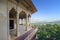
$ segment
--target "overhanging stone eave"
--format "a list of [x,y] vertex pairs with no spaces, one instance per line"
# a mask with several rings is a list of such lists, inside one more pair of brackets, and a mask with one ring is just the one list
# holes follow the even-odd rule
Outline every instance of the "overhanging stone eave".
[[27,8],[27,9],[32,11],[32,13],[36,12],[37,10],[32,1],[33,0],[21,0],[23,1],[19,0],[18,0],[21,4]]
[[35,6],[32,1],[33,0],[24,0],[22,1],[18,0],[20,2],[17,2],[17,0],[13,0],[14,1],[10,0],[10,1],[20,4],[21,3],[26,9],[31,11],[31,14],[35,13],[37,10]]
[[27,0],[24,1],[26,2],[28,7],[31,9],[32,13],[36,12],[37,10],[32,1],[30,0],[27,1]]

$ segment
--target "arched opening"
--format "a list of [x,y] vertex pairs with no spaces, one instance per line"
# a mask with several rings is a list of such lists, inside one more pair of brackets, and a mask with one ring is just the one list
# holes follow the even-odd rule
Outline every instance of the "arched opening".
[[9,31],[11,37],[16,36],[18,35],[16,33],[17,29],[16,31],[17,19],[17,12],[13,7],[9,12],[9,29],[10,33]]
[[9,12],[9,18],[17,18],[17,12],[13,7]]
[[27,31],[26,28],[26,24],[27,18],[26,20],[27,14],[23,11],[22,10],[19,14],[20,23],[19,24],[19,31],[20,35],[21,35]]
[[9,23],[9,29],[14,29],[14,22],[16,22],[17,15],[17,11],[13,8],[9,11],[9,20],[10,18]]
[[25,23],[27,20],[27,16],[28,18],[28,21],[30,16],[31,18],[31,15],[30,14],[26,15],[28,14],[23,11],[21,11],[19,15],[19,19],[21,20],[21,24]]
[[26,18],[26,14],[23,10],[21,13],[20,11],[19,18],[22,19]]
[[23,11],[22,10],[19,14],[20,23],[19,24],[19,34],[21,35],[25,32],[26,32],[29,24],[29,20],[28,22],[30,16],[32,15],[26,13]]
[[26,14],[24,11],[21,11],[19,15],[19,18],[21,23],[19,24],[22,24],[22,26],[25,21],[27,15]]
[[29,17],[31,17],[30,13],[28,16]]

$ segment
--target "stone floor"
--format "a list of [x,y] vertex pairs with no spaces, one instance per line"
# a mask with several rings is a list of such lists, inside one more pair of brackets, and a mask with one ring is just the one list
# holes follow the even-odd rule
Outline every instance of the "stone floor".
[[33,33],[34,28],[33,28],[21,36],[14,40],[24,40],[32,31]]

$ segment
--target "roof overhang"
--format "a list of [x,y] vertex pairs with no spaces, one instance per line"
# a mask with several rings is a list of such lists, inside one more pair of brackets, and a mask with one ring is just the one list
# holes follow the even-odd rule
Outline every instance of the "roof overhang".
[[17,0],[16,1],[21,3],[21,4],[25,6],[23,7],[26,7],[29,11],[30,9],[32,13],[36,12],[37,10],[32,1],[33,0]]

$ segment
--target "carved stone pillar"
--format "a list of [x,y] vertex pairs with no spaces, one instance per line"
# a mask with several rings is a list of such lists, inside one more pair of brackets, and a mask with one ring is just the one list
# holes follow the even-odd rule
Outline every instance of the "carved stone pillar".
[[19,30],[18,32],[19,24],[19,14],[17,12],[17,25],[16,26],[17,36],[19,36],[18,34]]
[[27,31],[28,23],[28,13],[26,16],[26,29]]

